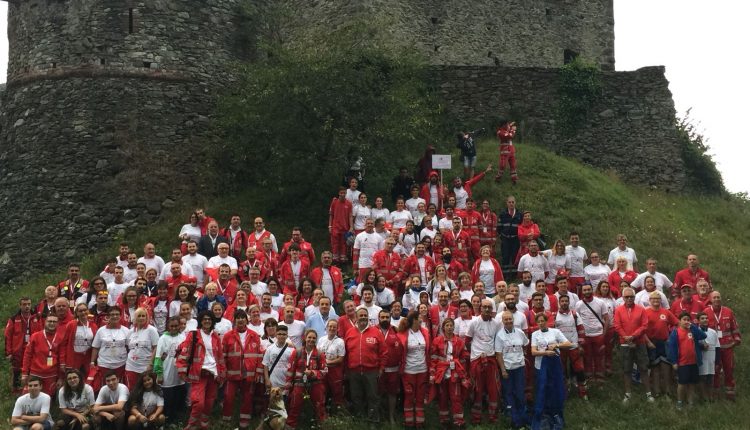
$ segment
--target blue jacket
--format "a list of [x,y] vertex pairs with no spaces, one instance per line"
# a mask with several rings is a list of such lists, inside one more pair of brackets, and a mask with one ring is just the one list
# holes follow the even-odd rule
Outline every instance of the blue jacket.
[[[679,349],[678,334],[679,326],[671,332],[667,341],[667,358],[670,363],[677,364],[679,355]],[[699,368],[702,364],[702,341],[708,336],[697,325],[691,324],[690,329],[695,344],[696,356],[696,361]]]
[[[204,295],[198,300],[196,305],[196,309],[198,313],[208,310],[208,303],[209,305],[208,297]],[[221,295],[217,295],[213,300],[222,304],[225,311],[227,307],[227,303],[225,298]]]

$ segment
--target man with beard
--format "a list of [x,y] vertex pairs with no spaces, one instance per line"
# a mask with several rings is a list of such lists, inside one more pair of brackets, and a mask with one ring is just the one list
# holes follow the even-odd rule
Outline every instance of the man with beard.
[[191,267],[194,276],[195,276],[198,288],[204,286],[205,272],[208,262],[206,257],[198,253],[198,244],[194,241],[188,241],[187,248],[188,254],[181,258],[183,263],[184,264]]
[[241,228],[241,217],[237,214],[233,214],[230,219],[230,226],[224,229],[219,233],[227,239],[230,246],[230,255],[238,261],[240,261],[245,254],[245,250],[248,246],[248,234]]
[[[372,257],[372,269],[380,275],[384,276],[386,280],[386,286],[395,292],[399,292],[402,274],[401,268],[402,264],[401,256],[397,253],[393,251],[396,243],[394,239],[389,237],[384,242],[384,249],[376,251]],[[422,245],[422,255],[424,255],[424,245]]]
[[[459,275],[463,272],[467,270],[467,267],[459,261],[453,258],[453,254],[450,248],[446,246],[442,249],[442,253],[440,257],[442,264],[446,266],[447,275],[449,279],[458,279]],[[439,264],[438,261],[435,261],[436,264]]]
[[321,266],[312,269],[311,276],[313,282],[323,290],[325,296],[333,299],[334,303],[337,304],[341,302],[344,290],[343,277],[341,270],[337,267],[333,265],[333,254],[329,251],[324,251],[321,255]]
[[463,229],[461,217],[454,216],[452,223],[452,230],[448,231],[444,234],[444,239],[445,245],[449,248],[453,258],[459,262],[464,267],[470,267],[468,257],[471,245],[471,238],[468,230]]
[[361,308],[356,311],[357,322],[355,327],[349,329],[344,338],[348,357],[347,364],[351,399],[355,414],[365,413],[368,420],[372,422],[379,422],[378,412],[380,399],[377,390],[377,378],[382,375],[388,358],[388,354],[381,328],[369,325],[369,316],[367,310]]
[[58,295],[61,297],[65,297],[73,303],[75,299],[88,291],[89,285],[89,281],[82,279],[80,275],[80,265],[72,262],[68,267],[68,278],[65,280],[58,283]]
[[515,269],[514,261],[520,247],[520,242],[518,236],[518,227],[521,223],[523,218],[523,212],[516,208],[515,196],[508,196],[506,200],[506,208],[501,211],[498,216],[497,232],[501,240],[501,264],[505,279],[511,279]]
[[[426,255],[424,242],[416,245],[414,254],[409,256],[405,261],[403,265],[403,272],[407,280],[413,276],[419,276],[423,287],[426,287],[432,273],[434,273],[435,267],[435,263],[432,258]],[[388,249],[388,241],[386,241],[386,249]]]
[[518,266],[518,272],[521,273],[528,270],[532,276],[532,282],[537,282],[535,281],[541,279],[543,280],[547,278],[550,270],[548,261],[539,251],[539,247],[537,241],[531,240],[528,245],[529,253],[522,256],[519,261]]
[[447,193],[446,187],[441,183],[439,181],[439,174],[435,171],[431,171],[429,174],[429,181],[423,185],[419,194],[419,197],[423,199],[426,207],[431,203],[436,204],[438,210],[442,210],[443,201]]
[[583,297],[575,305],[575,310],[580,319],[584,329],[585,342],[583,342],[584,354],[584,365],[585,371],[588,377],[593,377],[600,380],[604,380],[604,361],[605,335],[610,325],[608,310],[604,301],[598,298],[593,296],[593,286],[586,284],[582,286]]
[[484,397],[486,394],[488,403],[487,408],[490,423],[497,422],[498,395],[499,391],[498,380],[498,364],[495,358],[495,347],[494,343],[495,337],[502,324],[491,317],[494,306],[490,299],[486,299],[481,302],[480,317],[472,322],[467,333],[467,343],[471,343],[470,360],[470,373],[475,383],[474,400],[472,407],[472,424],[476,425],[480,424],[482,415]]
[[578,389],[578,394],[581,399],[588,400],[587,394],[586,379],[583,355],[578,345],[585,346],[585,330],[580,318],[574,310],[570,309],[570,301],[567,295],[560,296],[559,310],[555,316],[555,327],[562,332],[572,345],[570,349],[561,350],[561,358],[564,370],[570,382],[575,377],[575,383]]
[[525,303],[529,301],[531,297],[536,291],[535,285],[532,281],[532,275],[530,271],[526,270],[521,273],[521,278],[522,282],[518,286],[520,295],[518,300]]
[[379,377],[379,391],[381,395],[387,396],[387,400],[389,415],[389,422],[394,426],[397,401],[401,386],[400,379],[400,372],[401,358],[403,354],[403,347],[397,335],[396,329],[392,324],[391,314],[386,311],[381,310],[378,315],[378,326],[383,336],[385,349],[388,357],[385,366],[383,374]]

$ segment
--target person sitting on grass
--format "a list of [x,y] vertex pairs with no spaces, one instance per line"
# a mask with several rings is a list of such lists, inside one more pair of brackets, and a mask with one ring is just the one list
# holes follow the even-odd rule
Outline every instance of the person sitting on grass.
[[60,429],[75,430],[88,430],[91,428],[90,417],[90,411],[95,402],[94,389],[89,385],[84,383],[84,380],[80,371],[76,369],[71,369],[66,372],[64,384],[58,392],[58,401],[60,409],[62,413],[62,418],[56,422],[55,427]]
[[164,400],[161,388],[157,383],[156,374],[152,372],[142,373],[139,379],[128,402],[128,407],[130,414],[128,418],[128,428],[133,430],[161,426],[165,423],[164,406]]
[[129,391],[126,385],[120,383],[119,379],[115,370],[107,370],[105,377],[105,385],[101,389],[92,410],[95,422],[100,430],[123,430],[125,426],[126,415],[125,411],[125,405],[129,397]]
[[26,383],[28,393],[18,398],[15,403],[10,422],[12,426],[13,430],[51,430],[52,426],[52,422],[49,416],[50,402],[50,396],[42,392],[42,382],[40,377],[32,375],[28,379]]

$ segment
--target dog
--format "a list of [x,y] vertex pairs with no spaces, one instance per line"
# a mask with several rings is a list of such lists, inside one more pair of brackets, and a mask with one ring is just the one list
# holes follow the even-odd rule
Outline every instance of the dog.
[[284,430],[286,423],[288,417],[283,398],[283,390],[277,386],[270,389],[269,398],[269,406],[266,415],[262,420],[257,430]]

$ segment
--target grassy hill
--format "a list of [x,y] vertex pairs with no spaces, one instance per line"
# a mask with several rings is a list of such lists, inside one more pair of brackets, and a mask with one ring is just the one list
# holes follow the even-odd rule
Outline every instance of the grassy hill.
[[[598,171],[534,145],[521,143],[517,147],[520,182],[512,188],[507,174],[500,184],[493,182],[494,172],[474,187],[475,199],[489,199],[495,212],[502,207],[506,195],[514,194],[520,208],[530,210],[551,245],[557,238],[566,239],[571,228],[580,232],[582,245],[589,251],[597,250],[605,254],[615,246],[615,236],[619,233],[627,233],[630,244],[637,252],[643,268],[648,257],[659,259],[659,270],[671,277],[684,266],[687,253],[698,253],[703,267],[710,272],[715,287],[722,291],[725,304],[733,308],[742,326],[746,324],[750,303],[743,286],[750,273],[750,202],[716,197],[691,197],[663,193],[659,190],[629,186],[614,175]],[[660,400],[653,404],[646,404],[637,386],[630,407],[621,406],[622,392],[620,378],[615,376],[602,386],[590,386],[590,403],[572,399],[566,404],[567,427],[581,429],[666,427],[671,429],[696,428],[730,429],[743,427],[737,412],[750,407],[750,399],[745,390],[750,380],[745,363],[748,358],[748,347],[743,344],[737,351],[738,402],[701,405],[677,413],[673,404]],[[317,253],[328,248],[326,227],[327,201],[316,208],[293,207],[268,211],[263,206],[263,195],[271,189],[217,197],[206,201],[207,213],[224,222],[234,212],[241,214],[246,227],[255,215],[267,216],[267,227],[274,232],[280,242],[287,240],[292,225],[301,225],[307,239],[312,241]],[[171,247],[176,244],[180,226],[186,222],[189,208],[182,208],[165,217],[159,224],[122,237],[138,252],[146,241],[155,242],[159,255],[168,255]],[[43,275],[22,284],[4,286],[0,292],[0,315],[5,318],[15,311],[18,297],[28,295],[36,300],[41,297],[44,286],[63,279],[65,261],[60,261],[61,272]],[[105,258],[116,254],[117,239],[109,249],[94,253],[83,261],[82,270],[85,277],[93,276],[103,267]],[[479,153],[478,170],[497,162],[497,145],[491,138],[478,141]],[[7,383],[0,388],[2,417],[9,417],[13,402],[7,391]],[[332,428],[351,427],[351,420],[337,419],[330,422]],[[458,165],[452,172],[445,172],[446,181],[460,173]],[[430,423],[437,424],[437,414],[433,409],[428,418]],[[3,375],[8,375],[8,365],[5,361],[0,369]]]

